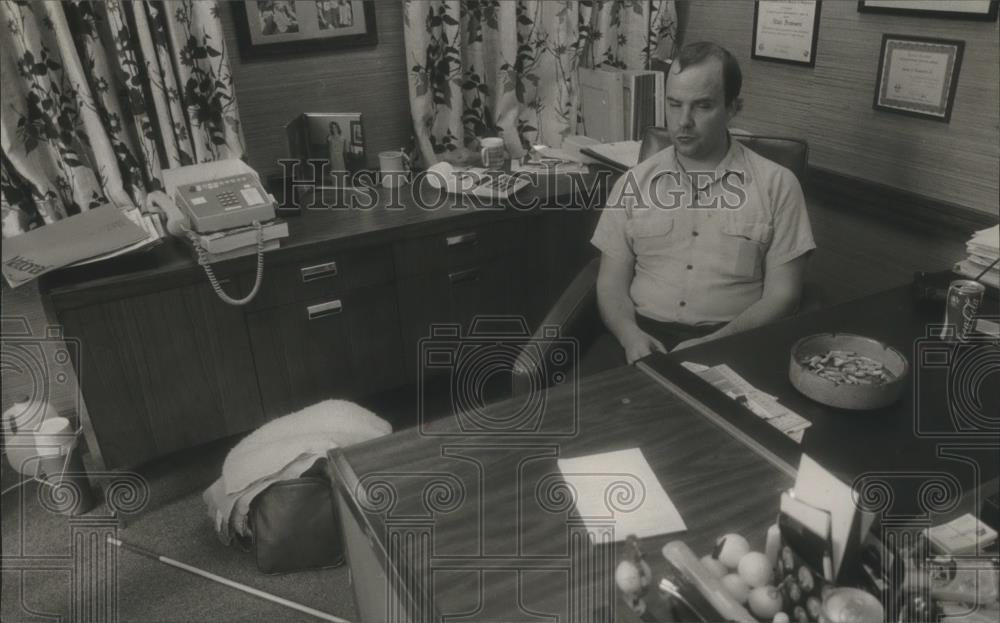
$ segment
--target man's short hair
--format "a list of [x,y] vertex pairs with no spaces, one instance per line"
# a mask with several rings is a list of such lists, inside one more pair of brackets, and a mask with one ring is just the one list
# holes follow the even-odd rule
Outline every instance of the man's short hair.
[[709,58],[716,58],[722,63],[725,106],[731,105],[739,96],[742,84],[742,73],[738,61],[728,50],[713,42],[697,42],[683,46],[678,54],[673,60],[672,64],[676,66],[678,72],[683,71],[688,65],[696,65],[703,62]]

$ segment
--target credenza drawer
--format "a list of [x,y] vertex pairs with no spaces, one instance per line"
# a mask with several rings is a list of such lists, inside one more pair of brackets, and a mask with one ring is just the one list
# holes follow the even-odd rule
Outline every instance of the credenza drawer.
[[480,263],[509,253],[524,236],[525,218],[454,229],[444,233],[396,242],[394,246],[397,276],[404,277],[432,273]]
[[362,397],[400,384],[404,381],[399,317],[394,286],[385,285],[355,290],[345,294],[311,299],[248,313],[246,317],[264,412],[268,418],[283,415],[325,399]]
[[[349,291],[358,288],[392,283],[394,275],[392,254],[390,246],[375,246],[316,255],[308,259],[274,266],[265,255],[264,276],[262,286],[255,299],[248,305],[248,309],[260,309]],[[244,292],[249,292],[253,285],[255,274],[250,273],[242,275]]]

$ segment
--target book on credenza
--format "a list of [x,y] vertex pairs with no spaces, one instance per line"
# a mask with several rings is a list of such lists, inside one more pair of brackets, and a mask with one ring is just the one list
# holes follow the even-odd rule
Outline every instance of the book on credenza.
[[603,143],[640,139],[648,126],[662,125],[665,119],[664,88],[664,73],[653,70],[626,70],[614,68],[580,68],[580,98],[585,134]]
[[[248,255],[253,255],[257,253],[257,246],[255,242],[254,244],[243,246],[227,251],[219,253],[204,253],[206,261],[213,263],[231,259]],[[273,239],[264,242],[262,251],[265,253],[281,247],[281,239]]]
[[[201,234],[195,233],[198,245],[205,251],[214,255],[223,254],[245,246],[257,246],[257,229],[252,225]],[[288,230],[287,223],[281,220],[272,220],[262,224],[264,242],[277,241],[288,236]]]

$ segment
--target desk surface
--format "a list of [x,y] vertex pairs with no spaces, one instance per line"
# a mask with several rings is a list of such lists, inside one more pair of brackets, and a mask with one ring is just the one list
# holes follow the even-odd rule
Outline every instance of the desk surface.
[[[638,369],[626,367],[585,379],[577,394],[571,385],[547,392],[539,432],[493,436],[463,434],[458,418],[447,418],[347,449],[333,461],[334,479],[359,510],[355,517],[376,537],[391,563],[387,566],[433,597],[433,607],[442,615],[474,611],[474,620],[527,620],[529,612],[553,614],[565,621],[612,618],[592,612],[614,602],[613,576],[599,573],[601,566],[612,573],[618,549],[581,547],[570,509],[560,503],[558,492],[538,485],[557,472],[556,459],[639,446],[690,529],[680,536],[697,552],[709,553],[714,536],[731,530],[748,535],[757,548],[762,548],[765,530],[774,520],[780,491],[791,485],[793,479],[697,414],[696,408],[668,391]],[[493,404],[479,415],[499,422],[522,406],[519,400]],[[658,574],[664,571],[658,551],[670,538],[649,539],[642,545]],[[583,589],[571,591],[566,584],[583,568],[592,575]],[[426,542],[407,534],[422,526],[427,530]],[[579,594],[586,593],[595,603],[580,609]],[[428,549],[432,553],[423,560],[417,557]],[[599,598],[611,588],[610,599]],[[433,576],[433,591],[425,584]]]
[[[945,470],[954,475],[964,490],[978,485],[982,476],[997,477],[999,457],[996,447],[958,452],[974,459],[975,466],[958,457],[942,458],[947,449],[990,442],[1000,430],[995,414],[1000,412],[1000,383],[997,345],[984,341],[957,348],[930,335],[932,327],[943,322],[943,304],[915,306],[908,287],[901,287],[811,313],[804,314],[758,329],[700,345],[669,356],[655,355],[644,361],[653,370],[694,395],[785,462],[796,466],[803,450],[850,483],[864,475]],[[878,339],[897,349],[909,359],[912,367],[901,399],[884,409],[859,412],[832,408],[813,401],[795,390],[788,378],[790,350],[798,338],[821,332],[855,333]],[[678,365],[677,361],[691,361],[707,365],[725,363],[759,389],[778,397],[783,404],[812,422],[801,447]],[[996,300],[986,299],[981,311],[996,317]]]
[[[927,348],[939,352],[942,342],[926,340],[926,326],[940,319],[940,309],[914,309],[905,287],[696,347],[675,358],[654,355],[635,368],[626,367],[581,380],[577,393],[567,386],[544,393],[544,427],[534,434],[494,438],[463,434],[458,417],[437,421],[428,430],[412,429],[338,453],[333,463],[334,477],[385,556],[387,570],[409,580],[412,591],[432,597],[437,613],[473,612],[477,620],[525,620],[528,612],[581,616],[562,573],[538,567],[558,567],[571,541],[569,512],[553,513],[540,506],[536,486],[556,470],[556,459],[638,446],[689,526],[686,534],[647,539],[641,545],[657,576],[664,571],[659,549],[672,538],[682,538],[699,554],[709,553],[714,537],[727,532],[743,533],[760,550],[765,529],[774,520],[780,491],[792,484],[791,470],[803,449],[849,480],[864,472],[888,480],[898,500],[911,498],[896,487],[915,488],[921,504],[935,499],[924,495],[923,483],[940,478],[957,483],[959,497],[987,481],[994,487],[997,473],[997,442],[988,436],[946,435],[942,428],[955,422],[948,409],[947,378],[937,370],[915,372],[910,383],[919,387],[892,407],[875,412],[855,413],[829,409],[796,393],[787,380],[788,354],[793,341],[804,335],[827,330],[853,331],[881,339],[917,359]],[[677,364],[682,359],[709,365],[726,362],[748,380],[814,422],[801,448]],[[574,557],[590,570],[617,559],[617,550],[599,547]],[[511,420],[525,402],[514,400],[489,406],[482,414],[496,422]],[[426,531],[424,550],[399,545],[410,542],[396,534],[410,522],[422,523]],[[980,399],[985,410],[1000,406],[999,382],[982,385]],[[926,419],[927,436],[915,435],[916,404]],[[545,436],[571,423],[578,413],[576,432],[564,437]],[[611,585],[593,579],[587,595],[599,595]],[[710,420],[713,413],[737,434],[731,434]],[[912,517],[912,513],[896,506],[888,510]],[[415,551],[430,551],[423,559],[414,559]],[[543,561],[523,561],[529,554]],[[949,507],[938,498],[938,509]]]

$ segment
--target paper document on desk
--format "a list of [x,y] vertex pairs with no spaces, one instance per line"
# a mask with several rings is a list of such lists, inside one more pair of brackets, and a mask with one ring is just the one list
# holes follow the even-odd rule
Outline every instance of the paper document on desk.
[[530,180],[524,175],[512,175],[503,172],[489,171],[483,168],[471,167],[457,167],[447,162],[440,162],[427,169],[426,178],[430,185],[454,194],[469,194],[486,198],[505,199],[511,194],[515,193],[528,184]]
[[725,364],[708,367],[691,362],[683,362],[682,365],[713,385],[728,396],[744,404],[749,410],[797,443],[801,444],[806,429],[811,426],[811,422],[779,403],[777,397],[759,390]]
[[134,223],[123,210],[113,204],[105,204],[41,227],[4,240],[2,256],[2,272],[9,285],[15,287],[62,267],[148,241],[151,236],[142,227]]
[[572,488],[577,513],[586,525],[592,541],[597,542],[613,527],[614,541],[623,541],[632,533],[639,539],[687,530],[685,523],[639,448],[628,449],[557,461],[563,479]]

